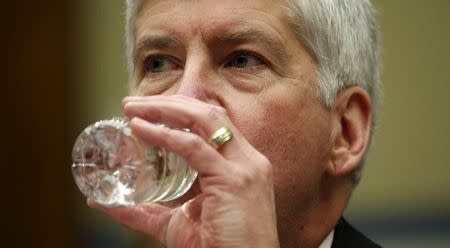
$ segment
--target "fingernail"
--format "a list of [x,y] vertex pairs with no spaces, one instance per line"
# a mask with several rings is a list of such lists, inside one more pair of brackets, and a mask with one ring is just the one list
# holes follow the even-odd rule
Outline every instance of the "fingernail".
[[123,98],[122,103],[123,104],[125,104],[129,102],[137,101],[138,99],[138,97],[134,96],[127,96]]
[[127,96],[128,97],[124,97],[122,100],[122,103],[126,103],[130,101],[131,101],[131,97]]
[[133,107],[140,106],[138,102],[126,102],[123,106],[124,111],[126,112],[133,108]]
[[142,126],[146,124],[146,123],[147,122],[142,119],[138,117],[133,117],[130,122],[131,124],[136,125]]

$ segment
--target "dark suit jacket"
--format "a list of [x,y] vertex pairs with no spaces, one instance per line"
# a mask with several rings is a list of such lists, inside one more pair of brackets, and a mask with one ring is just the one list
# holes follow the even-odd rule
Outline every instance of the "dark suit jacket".
[[342,218],[341,218],[335,228],[333,240],[331,248],[380,248],[381,246],[377,244],[370,240],[361,233],[355,229],[348,223]]

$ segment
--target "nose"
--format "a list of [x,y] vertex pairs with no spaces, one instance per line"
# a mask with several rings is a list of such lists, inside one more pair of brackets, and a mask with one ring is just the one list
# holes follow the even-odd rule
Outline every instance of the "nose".
[[216,67],[212,59],[205,53],[200,53],[198,52],[187,58],[184,69],[183,75],[179,82],[175,93],[178,94],[194,98],[209,103],[219,105],[219,101],[218,99],[220,92],[220,78],[218,75]]

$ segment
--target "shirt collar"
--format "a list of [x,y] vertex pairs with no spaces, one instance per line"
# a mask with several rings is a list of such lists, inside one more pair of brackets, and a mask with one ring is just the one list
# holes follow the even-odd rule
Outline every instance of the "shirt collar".
[[334,234],[334,228],[328,235],[326,238],[319,247],[320,248],[331,248],[333,240]]

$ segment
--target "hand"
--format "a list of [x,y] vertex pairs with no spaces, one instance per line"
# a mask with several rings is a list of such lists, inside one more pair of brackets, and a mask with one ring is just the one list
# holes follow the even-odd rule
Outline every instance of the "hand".
[[[199,194],[180,206],[173,208],[153,203],[147,203],[128,208],[106,208],[96,205],[89,201],[89,205],[102,211],[127,227],[149,235],[159,240],[168,247],[278,247],[272,173],[272,166],[266,157],[252,147],[233,124],[223,108],[183,96],[150,96],[148,97],[128,97],[124,99],[124,111],[131,120],[130,124],[135,135],[151,145],[160,146],[183,157],[192,168],[198,171]],[[229,127],[233,132],[233,138],[217,150],[208,144],[209,135],[221,127]],[[189,128],[192,132],[184,132],[151,123],[163,123],[170,127]]]

